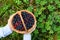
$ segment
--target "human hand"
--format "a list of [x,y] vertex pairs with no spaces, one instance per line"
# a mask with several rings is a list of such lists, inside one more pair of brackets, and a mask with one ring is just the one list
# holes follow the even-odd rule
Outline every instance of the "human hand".
[[5,26],[0,28],[0,38],[3,37],[5,37],[12,33],[12,30],[11,30],[9,25],[8,24]]

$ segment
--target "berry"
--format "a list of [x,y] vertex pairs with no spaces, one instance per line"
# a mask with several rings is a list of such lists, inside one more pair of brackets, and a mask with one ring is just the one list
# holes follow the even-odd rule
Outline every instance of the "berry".
[[24,29],[22,28],[24,28],[22,24],[20,25],[19,25],[15,28],[18,30],[23,31]]
[[[32,15],[26,12],[21,12],[22,17],[26,26],[26,29],[29,30],[34,24],[34,19]],[[12,22],[15,29],[17,30],[24,31],[25,31],[25,29],[22,23],[22,22],[20,17],[17,13],[13,18]],[[14,26],[14,25],[15,25],[16,26]]]
[[21,19],[19,15],[17,13],[13,18],[12,22],[15,29],[16,28],[18,30],[22,30],[23,27]]
[[26,12],[22,12],[21,16],[22,14],[22,16],[27,29],[29,29],[33,26],[34,22],[34,19],[32,15]]
[[21,21],[20,17],[17,13],[13,18],[12,22],[13,24],[13,26],[16,22]]
[[13,26],[16,22],[16,19],[14,19],[12,20]]
[[13,17],[15,18],[19,18],[19,15],[17,14]]
[[18,25],[16,28],[17,30],[21,30],[22,29],[22,25]]
[[21,20],[19,15],[17,13],[14,17],[15,20],[16,18],[16,21],[20,21]]
[[21,12],[23,17],[23,19],[27,17],[27,16],[26,12]]
[[33,26],[31,25],[33,24],[29,23],[27,25],[26,23],[26,28],[29,29]]

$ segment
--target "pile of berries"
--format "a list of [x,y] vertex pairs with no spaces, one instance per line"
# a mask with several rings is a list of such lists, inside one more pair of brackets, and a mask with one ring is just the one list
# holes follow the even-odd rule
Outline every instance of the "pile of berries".
[[[22,11],[24,12],[21,12],[21,15],[23,20],[27,30],[28,30],[33,27],[34,23],[34,18],[30,13],[26,12]],[[25,31],[25,29],[20,16],[19,14],[17,14],[13,17],[12,24],[14,28],[14,29],[22,31]]]
[[27,30],[31,28],[32,27],[34,23],[34,19],[32,15],[26,12],[21,12],[21,14],[22,16],[27,29]]
[[23,31],[25,30],[22,23],[20,16],[21,15],[16,14],[13,18],[12,23],[15,29]]

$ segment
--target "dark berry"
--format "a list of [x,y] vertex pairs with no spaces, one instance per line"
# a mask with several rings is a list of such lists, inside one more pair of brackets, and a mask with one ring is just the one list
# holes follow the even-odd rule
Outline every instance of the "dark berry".
[[15,18],[18,20],[16,21],[21,21],[20,17]]
[[22,29],[22,25],[18,25],[16,28],[17,30],[21,30]]
[[17,13],[13,18],[12,22],[13,24],[13,26],[16,22],[21,21],[20,17]]
[[20,21],[21,20],[19,15],[17,13],[14,17],[15,20],[16,18],[16,21]]
[[30,18],[29,21],[34,22],[34,19],[32,18]]
[[13,26],[16,22],[16,19],[14,19],[12,20]]
[[25,17],[26,19],[27,15],[26,12],[21,12],[24,19]]
[[33,24],[29,23],[27,25],[26,23],[26,28],[29,29],[33,26],[31,25]]
[[22,24],[20,26],[19,24],[16,28],[16,29],[21,31],[25,31],[25,30]]
[[34,22],[34,19],[32,15],[26,12],[22,12],[21,16],[22,14],[22,16],[27,29],[29,29],[33,26]]
[[14,18],[18,18],[19,16],[17,13],[14,17]]

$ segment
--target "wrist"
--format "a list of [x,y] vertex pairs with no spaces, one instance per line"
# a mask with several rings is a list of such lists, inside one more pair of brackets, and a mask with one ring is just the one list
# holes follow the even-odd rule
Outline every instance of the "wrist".
[[31,40],[31,34],[24,34],[23,36],[23,40]]
[[3,33],[4,37],[7,36],[12,33],[12,31],[9,26],[8,23],[6,26],[2,28]]
[[3,32],[1,27],[0,29],[0,38],[3,37],[4,37]]

